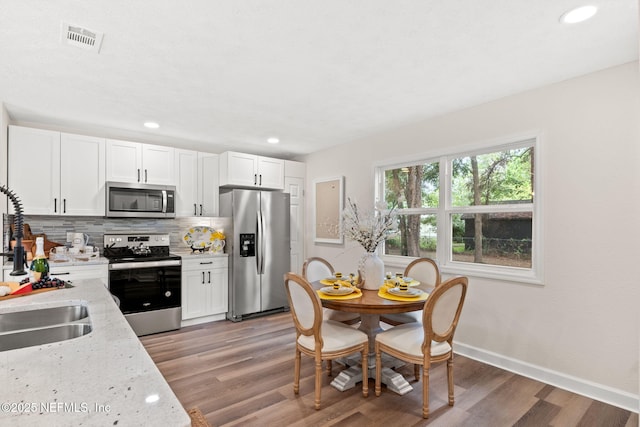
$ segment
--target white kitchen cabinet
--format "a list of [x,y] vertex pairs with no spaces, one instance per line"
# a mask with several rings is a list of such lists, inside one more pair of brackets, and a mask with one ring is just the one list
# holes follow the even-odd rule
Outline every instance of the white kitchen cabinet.
[[108,264],[95,264],[83,266],[76,265],[72,266],[59,266],[52,262],[50,262],[50,277],[60,279],[71,284],[75,281],[86,279],[100,279],[106,287],[108,283]]
[[[95,216],[103,216],[105,212],[105,139],[99,138],[17,126],[9,126],[8,187],[18,195],[22,202],[24,213],[29,214]],[[9,209],[13,213],[13,205]]]
[[222,320],[228,308],[228,256],[186,255],[182,257],[182,320],[201,318],[205,322],[210,316],[219,315]]
[[[108,280],[108,264],[68,265],[57,265],[53,262],[49,262],[50,272],[49,277],[58,278],[71,284],[75,281],[86,279],[98,279],[102,281],[105,286],[107,286]],[[5,265],[3,268],[3,280],[16,282],[28,277],[28,273],[22,276],[11,276],[10,273],[12,270],[12,265]]]
[[137,183],[145,183],[163,185],[175,185],[174,166],[174,148],[134,142],[117,140],[106,140],[106,181]]
[[203,216],[212,217],[218,215],[218,155],[180,149],[175,149],[176,204],[176,216]]
[[236,152],[225,152],[220,155],[220,186],[238,187],[271,189],[280,190],[284,189],[284,160]]

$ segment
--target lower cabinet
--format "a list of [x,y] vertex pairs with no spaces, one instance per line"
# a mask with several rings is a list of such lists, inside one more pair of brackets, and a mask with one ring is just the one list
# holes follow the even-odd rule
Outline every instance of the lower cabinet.
[[[57,265],[54,263],[50,263],[50,272],[48,276],[62,280],[71,284],[75,281],[86,279],[100,279],[106,287],[108,283],[108,264],[72,265]],[[12,281],[16,282],[28,277],[28,273],[21,276],[11,276],[12,267],[5,265],[3,271],[4,281]]]
[[100,279],[106,287],[108,283],[108,264],[81,266],[55,266],[52,262],[50,265],[50,277],[57,278],[72,284],[75,281],[85,279]]
[[228,305],[228,257],[222,256],[193,255],[193,256],[182,256],[182,321],[192,320],[186,324],[194,324],[207,321],[224,319]]

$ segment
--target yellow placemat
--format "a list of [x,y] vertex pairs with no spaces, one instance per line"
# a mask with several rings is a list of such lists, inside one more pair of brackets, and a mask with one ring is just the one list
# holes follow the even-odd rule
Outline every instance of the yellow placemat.
[[382,298],[390,300],[401,301],[423,301],[428,298],[429,294],[423,291],[419,296],[411,297],[396,296],[387,292],[388,286],[383,286],[379,288],[378,295]]
[[354,299],[358,298],[362,296],[362,291],[361,293],[360,289],[355,288],[354,292],[350,294],[344,295],[330,295],[326,294],[319,290],[317,292],[318,294],[321,299],[330,300],[341,300]]

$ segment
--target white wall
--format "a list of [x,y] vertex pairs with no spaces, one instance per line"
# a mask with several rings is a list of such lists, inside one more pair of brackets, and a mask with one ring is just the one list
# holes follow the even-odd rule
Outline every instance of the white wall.
[[[538,129],[542,136],[541,162],[544,184],[543,202],[545,279],[543,287],[470,277],[470,288],[457,335],[458,349],[462,352],[637,411],[640,281],[634,267],[638,264],[638,222],[640,218],[640,152],[638,64],[632,63],[588,75],[375,135],[356,142],[313,154],[306,157],[308,194],[312,194],[313,178],[345,175],[345,194],[363,203],[372,204],[374,164],[390,159],[422,154],[497,139]],[[307,237],[307,256],[326,256],[340,271],[352,270],[362,252],[359,247],[314,244],[310,226]],[[313,212],[312,198],[308,198],[307,212]]]

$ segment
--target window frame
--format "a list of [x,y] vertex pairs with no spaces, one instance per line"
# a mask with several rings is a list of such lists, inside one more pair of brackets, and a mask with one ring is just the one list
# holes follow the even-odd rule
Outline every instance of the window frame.
[[[542,147],[541,140],[543,136],[538,132],[515,136],[507,137],[500,140],[487,141],[468,146],[435,153],[427,153],[411,156],[411,159],[400,159],[374,164],[375,186],[375,201],[385,200],[385,171],[392,169],[429,163],[438,162],[440,167],[439,199],[438,208],[413,208],[401,209],[400,214],[431,214],[437,217],[437,236],[436,259],[443,274],[462,274],[471,276],[541,285],[543,281],[543,244],[542,197],[544,193],[541,170]],[[532,203],[503,204],[472,206],[453,206],[452,197],[452,160],[459,158],[521,148],[530,146],[534,148],[534,195]],[[452,232],[451,215],[469,213],[495,213],[498,212],[532,212],[532,233],[531,268],[524,268],[485,264],[478,264],[452,260]],[[413,257],[383,254],[382,244],[378,251],[386,266],[403,267],[416,258]]]

